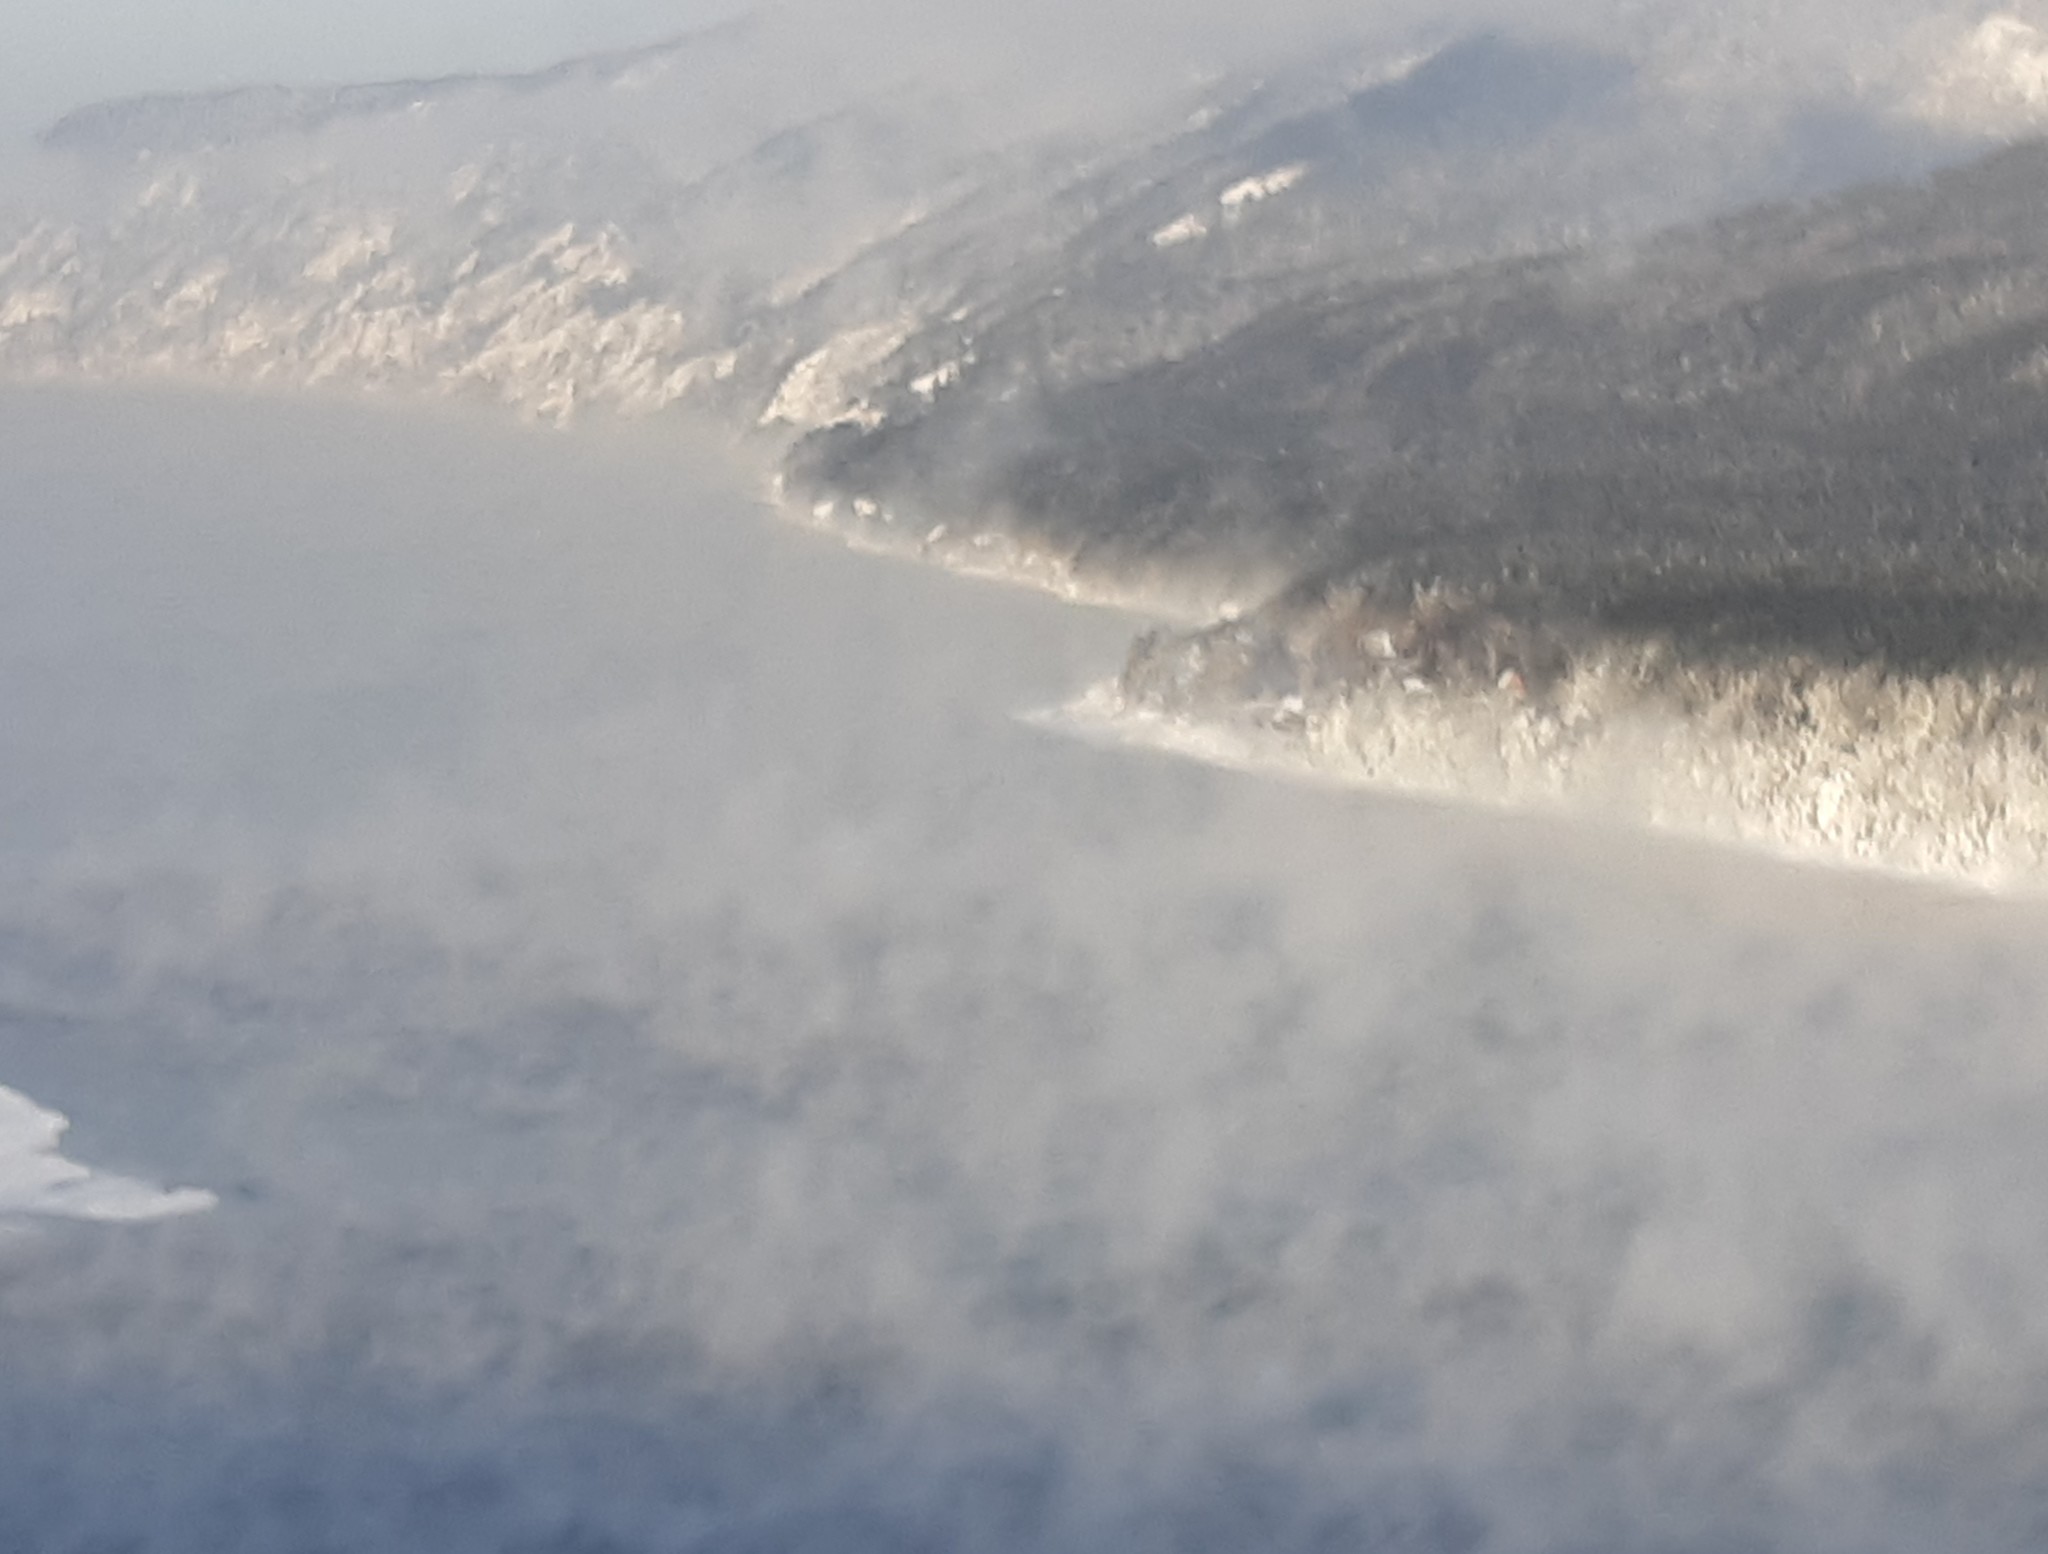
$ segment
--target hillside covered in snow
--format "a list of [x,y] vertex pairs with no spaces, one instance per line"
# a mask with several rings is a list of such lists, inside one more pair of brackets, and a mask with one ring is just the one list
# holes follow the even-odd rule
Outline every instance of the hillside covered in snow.
[[804,426],[883,414],[867,397],[900,383],[924,401],[1019,345],[1047,381],[1111,381],[1343,283],[1441,271],[1476,260],[1624,240],[1672,222],[1947,161],[2037,120],[2040,34],[2013,16],[1963,32],[1911,70],[1879,53],[1853,78],[1758,70],[1735,12],[1726,37],[1707,40],[1646,19],[1603,36],[1402,33],[1336,48],[1276,70],[1198,82],[1141,111],[1048,117],[940,77],[879,75],[773,15],[532,74],[138,99],[84,107],[50,128],[43,153],[64,196],[6,210],[0,245],[0,364],[5,370],[424,387],[502,400],[537,416],[566,417],[581,404],[643,414],[683,402],[729,418]]
[[[1674,776],[1625,795],[1646,817],[1864,861],[1981,875],[2048,869],[2048,783],[2038,777],[2048,534],[2039,506],[2048,391],[2048,153],[2016,141],[2048,124],[2048,38],[2031,12],[1881,6],[1855,38],[1807,38],[1759,6],[1700,16],[1622,5],[1602,28],[1394,33],[1187,85],[1113,114],[1031,115],[946,78],[878,76],[770,17],[527,75],[145,99],[81,109],[50,129],[43,152],[65,193],[0,217],[0,370],[10,375],[322,386],[499,401],[530,417],[690,415],[751,443],[795,512],[848,540],[1079,595],[1132,600],[1189,626],[1141,641],[1106,705],[1153,724],[1224,726],[1286,756],[1425,791],[1579,802],[1643,763]],[[1893,774],[1937,744],[1954,767],[1932,795],[1902,795]]]

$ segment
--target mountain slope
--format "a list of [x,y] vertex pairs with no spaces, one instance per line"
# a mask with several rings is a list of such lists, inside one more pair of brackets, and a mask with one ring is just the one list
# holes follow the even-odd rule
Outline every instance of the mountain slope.
[[[961,341],[980,337],[1042,381],[1106,378],[1198,348],[1276,306],[1354,282],[1643,233],[1665,223],[1882,167],[1919,166],[1959,149],[1884,99],[1773,97],[1732,106],[1638,53],[1503,35],[1388,40],[1181,94],[1136,128],[1111,113],[1066,129],[1014,111],[972,81],[896,75],[839,55],[788,19],[767,18],[530,75],[148,99],[81,110],[51,130],[49,155],[74,171],[78,199],[0,222],[0,369],[441,385],[558,418],[592,402],[643,413],[684,399],[737,422],[817,400],[795,423],[852,412],[898,350],[903,383],[965,369]],[[783,396],[791,372],[852,334],[845,394]],[[1856,157],[1816,151],[1819,118]],[[594,271],[557,258],[600,250]]]
[[2035,688],[2048,643],[2048,523],[2038,511],[2048,433],[2048,152],[2024,146],[1931,179],[1814,195],[1865,172],[1916,173],[2031,124],[2029,22],[1970,23],[1959,8],[1923,58],[1902,43],[1847,84],[1746,67],[1742,37],[1624,28],[1603,42],[1490,33],[1386,41],[1192,89],[1144,122],[1051,127],[994,112],[958,82],[904,81],[817,58],[818,42],[760,22],[520,77],[146,101],[75,114],[49,137],[82,191],[68,209],[24,212],[0,240],[0,371],[398,387],[494,398],[546,419],[688,408],[751,437],[816,524],[858,543],[1193,617],[1194,629],[1143,639],[1104,707],[1130,727],[1242,738],[1269,754],[1433,792],[1601,806],[1826,855],[1969,874],[2048,870],[2048,715]]

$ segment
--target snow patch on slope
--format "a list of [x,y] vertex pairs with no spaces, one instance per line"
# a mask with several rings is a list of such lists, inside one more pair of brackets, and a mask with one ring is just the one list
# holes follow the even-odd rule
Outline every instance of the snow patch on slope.
[[1207,235],[1209,229],[1207,223],[1198,215],[1188,213],[1154,231],[1149,238],[1155,248],[1169,248],[1197,240]]
[[396,231],[396,220],[386,217],[358,226],[349,226],[339,233],[324,251],[306,264],[302,276],[310,281],[332,284],[350,272],[388,256],[392,252]]
[[965,367],[971,363],[971,358],[951,360],[911,380],[909,387],[913,393],[928,402],[934,400],[941,391],[957,384],[961,379]]
[[[1295,163],[1244,178],[1224,189],[1217,197],[1216,203],[1225,226],[1234,225],[1250,207],[1286,192],[1300,183],[1310,170],[1306,163]],[[1178,247],[1207,237],[1213,228],[1210,219],[1198,211],[1190,211],[1150,233],[1149,241],[1156,250]]]
[[2020,132],[2048,121],[2048,31],[2016,15],[2001,12],[1985,19],[1961,40],[1909,105],[1914,114],[1927,122],[1974,133],[1999,134]]
[[851,423],[879,425],[879,416],[859,398],[855,383],[891,358],[912,334],[910,324],[899,320],[863,326],[840,334],[794,364],[758,421],[764,427],[780,423],[804,430]]
[[1218,198],[1219,206],[1228,214],[1240,212],[1245,207],[1272,198],[1293,188],[1307,175],[1307,164],[1296,163],[1246,178],[1224,190]]

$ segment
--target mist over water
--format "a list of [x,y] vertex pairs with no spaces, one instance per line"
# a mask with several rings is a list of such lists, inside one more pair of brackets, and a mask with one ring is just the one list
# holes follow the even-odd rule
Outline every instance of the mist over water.
[[66,1151],[113,1172],[218,1194],[213,1211],[150,1226],[7,1222],[0,1239],[0,1546],[57,1550],[1290,1549],[2019,1549],[2048,1529],[2048,1239],[2040,907],[1268,781],[1064,740],[1018,721],[1113,668],[1132,622],[855,556],[771,525],[715,457],[627,431],[520,437],[491,424],[352,408],[9,389],[0,401],[0,727],[0,1082],[73,1118]]

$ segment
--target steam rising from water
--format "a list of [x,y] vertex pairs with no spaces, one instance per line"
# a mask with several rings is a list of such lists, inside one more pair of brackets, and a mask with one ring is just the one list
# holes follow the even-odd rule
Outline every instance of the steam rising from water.
[[4,409],[9,567],[0,579],[0,705],[20,752],[0,776],[0,1077],[73,1116],[79,1157],[220,1192],[216,1213],[134,1230],[56,1223],[0,1244],[0,1543],[22,1548],[263,1549],[2018,1549],[2039,1543],[2048,1385],[2044,984],[2034,908],[1280,784],[1043,737],[1010,713],[1069,695],[1117,652],[1128,623],[839,553],[763,524],[702,464],[624,438],[557,444],[332,410],[10,394]]

